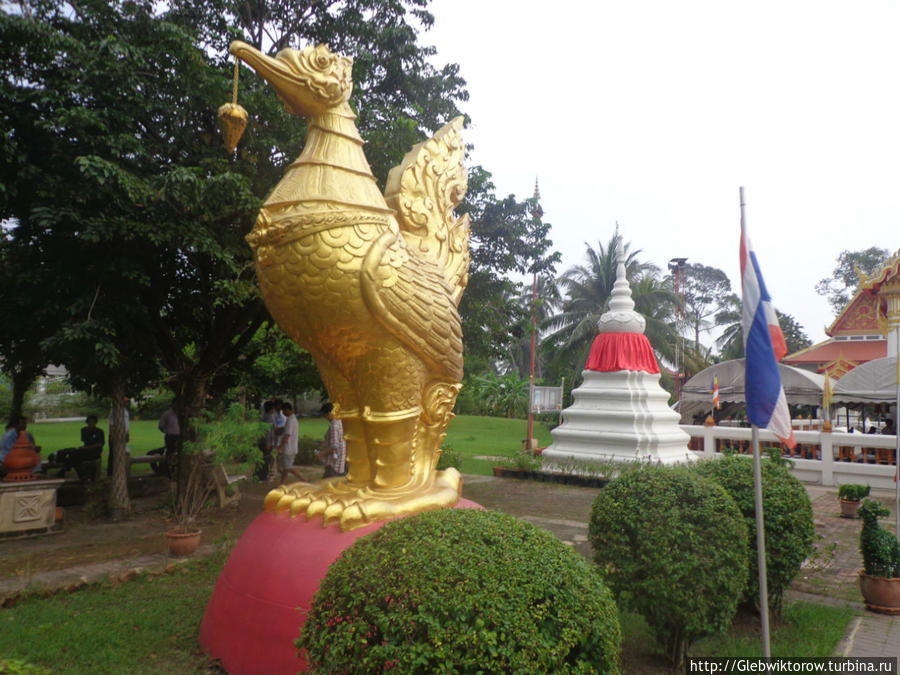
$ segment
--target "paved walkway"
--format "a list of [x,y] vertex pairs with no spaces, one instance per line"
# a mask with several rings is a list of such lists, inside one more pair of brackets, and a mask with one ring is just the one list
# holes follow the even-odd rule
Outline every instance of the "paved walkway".
[[[848,626],[847,633],[835,651],[835,656],[870,657],[900,657],[900,618],[877,614],[865,610],[859,599],[857,572],[861,565],[858,551],[845,543],[858,535],[860,521],[839,518],[835,488],[807,487],[813,504],[817,531],[845,542],[833,558],[814,572],[804,571],[802,578],[795,582],[788,594],[793,599],[816,603],[851,606],[860,613]],[[506,512],[550,531],[585,556],[591,555],[587,537],[590,506],[598,490],[545,483],[479,476],[466,476],[464,496],[485,506]],[[141,572],[161,573],[186,560],[158,553],[71,567],[67,569],[30,575],[27,580],[14,577],[0,580],[0,605],[14,601],[16,595],[26,590],[75,590],[85,585],[106,581],[123,581]],[[210,555],[215,549],[213,544],[200,547],[194,556]],[[874,496],[888,498],[888,491],[872,491],[882,493]],[[821,584],[824,577],[832,587]],[[824,591],[816,593],[805,589]]]

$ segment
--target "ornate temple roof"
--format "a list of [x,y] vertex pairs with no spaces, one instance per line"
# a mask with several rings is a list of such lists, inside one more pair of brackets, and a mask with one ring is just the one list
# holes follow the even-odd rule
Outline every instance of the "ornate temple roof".
[[895,294],[900,286],[900,250],[897,250],[889,261],[873,274],[869,276],[857,269],[861,287],[830,326],[825,329],[829,339],[784,357],[782,362],[790,365],[813,368],[818,372],[828,371],[838,377],[862,363],[887,356],[887,341],[883,336],[887,329],[887,302],[881,292],[890,288]]

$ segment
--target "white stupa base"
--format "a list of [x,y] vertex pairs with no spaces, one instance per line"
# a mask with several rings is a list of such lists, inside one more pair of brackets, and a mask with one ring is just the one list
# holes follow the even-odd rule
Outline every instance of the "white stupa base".
[[679,427],[680,416],[667,406],[669,395],[659,384],[660,375],[639,371],[606,372],[583,371],[583,385],[573,391],[574,404],[562,412],[563,423],[551,431],[553,443],[543,451],[542,457],[552,463],[563,464],[569,461],[596,463],[619,462],[648,462],[668,464],[696,462],[697,456],[688,447],[690,436]]

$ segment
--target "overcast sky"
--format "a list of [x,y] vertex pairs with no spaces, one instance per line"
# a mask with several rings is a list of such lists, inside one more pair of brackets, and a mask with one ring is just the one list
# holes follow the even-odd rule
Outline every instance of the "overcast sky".
[[618,0],[533,2],[517,0],[433,0],[434,27],[421,40],[438,48],[437,63],[458,62],[472,98],[462,107],[473,119],[465,138],[476,146],[471,161],[491,171],[499,194],[530,197],[538,177],[545,217],[553,226],[551,237],[564,256],[560,272],[583,261],[586,243],[608,242],[618,220],[626,241],[663,269],[674,256],[725,270],[739,294],[739,186],[745,186],[748,230],[776,308],[794,316],[814,342],[825,338],[824,328],[834,319],[826,299],[814,293],[815,282],[831,273],[839,252],[877,246],[896,251],[900,221],[900,3],[873,1]]

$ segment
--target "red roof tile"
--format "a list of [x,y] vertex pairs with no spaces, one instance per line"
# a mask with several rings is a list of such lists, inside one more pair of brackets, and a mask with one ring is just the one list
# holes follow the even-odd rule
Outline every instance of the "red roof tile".
[[785,357],[781,362],[794,366],[814,364],[823,365],[839,360],[850,361],[859,364],[887,355],[887,340],[834,340],[830,339]]

